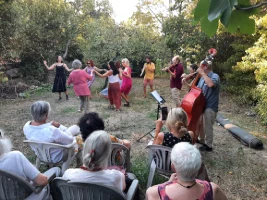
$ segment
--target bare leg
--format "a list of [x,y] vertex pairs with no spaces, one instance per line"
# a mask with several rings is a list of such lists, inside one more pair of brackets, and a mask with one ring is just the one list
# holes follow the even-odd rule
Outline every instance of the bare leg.
[[62,100],[61,93],[60,91],[59,93],[59,97],[58,101]]
[[144,94],[144,98],[146,98],[146,85],[143,86]]
[[126,101],[127,104],[129,101],[128,97],[123,93],[121,93],[122,98]]
[[152,93],[154,90],[153,85],[150,85],[150,89]]
[[65,92],[66,96],[66,100],[69,100],[69,98],[67,90]]

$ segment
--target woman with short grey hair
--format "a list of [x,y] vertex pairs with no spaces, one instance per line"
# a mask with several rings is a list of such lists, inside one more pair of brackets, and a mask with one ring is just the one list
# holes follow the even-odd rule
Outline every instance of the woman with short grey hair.
[[87,81],[92,79],[93,77],[91,73],[90,75],[83,70],[80,69],[82,65],[81,61],[77,59],[75,59],[72,64],[72,65],[74,69],[70,74],[67,82],[69,86],[71,84],[75,85],[74,86],[73,88],[74,90],[76,95],[79,96],[80,100],[80,106],[78,110],[78,112],[81,112],[84,108],[84,113],[87,113],[89,109],[89,97],[91,93],[90,90],[87,85]]
[[209,182],[196,179],[199,170],[202,164],[201,155],[198,149],[194,146],[186,142],[182,142],[175,145],[172,150],[171,155],[171,160],[173,169],[176,173],[172,174],[168,182],[148,188],[146,192],[146,196],[148,200],[163,199],[174,199],[172,200],[180,199],[189,200],[193,199],[206,200],[218,199],[223,200],[227,200],[227,198],[219,186],[212,182]]
[[[73,143],[74,138],[72,138],[80,133],[79,127],[76,124],[68,128],[55,121],[48,122],[49,113],[51,109],[49,103],[45,101],[35,101],[31,106],[30,111],[31,109],[32,120],[27,122],[26,123],[23,128],[24,135],[26,136],[27,140],[33,141],[37,141],[51,143],[55,143],[59,144],[66,145]],[[61,161],[64,152],[60,149],[54,148],[50,150],[51,160],[54,163]],[[37,149],[33,149],[36,153],[38,155]]]
[[49,103],[45,101],[36,101],[38,102],[34,102],[31,107],[31,111],[32,119],[37,122],[41,122],[42,121],[48,116],[50,111],[51,111],[51,108]]
[[84,143],[83,154],[83,166],[79,168],[66,170],[63,176],[63,178],[73,181],[81,181],[91,183],[102,184],[102,185],[114,187],[118,189],[122,192],[125,189],[126,185],[125,181],[125,177],[123,173],[117,170],[111,169],[113,170],[106,169],[111,149],[111,141],[109,135],[104,131],[94,131],[86,140]]

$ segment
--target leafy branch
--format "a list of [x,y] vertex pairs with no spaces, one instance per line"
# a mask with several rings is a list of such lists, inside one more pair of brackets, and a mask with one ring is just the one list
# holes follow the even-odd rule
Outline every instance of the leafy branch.
[[267,5],[267,1],[265,2],[264,2],[248,7],[244,7],[234,6],[236,10],[241,10],[245,11],[253,9],[258,8],[264,5]]

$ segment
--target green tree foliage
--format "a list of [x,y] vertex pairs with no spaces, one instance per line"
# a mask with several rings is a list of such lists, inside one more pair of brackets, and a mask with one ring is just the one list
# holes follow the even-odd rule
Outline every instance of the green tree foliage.
[[15,46],[14,41],[13,43],[13,38],[15,30],[14,18],[12,17],[15,15],[15,11],[12,9],[12,5],[13,1],[11,0],[8,1],[4,0],[0,0],[0,57],[10,57],[14,56],[12,50]]
[[246,54],[243,58],[242,56],[242,61],[238,62],[236,66],[234,66],[231,74],[227,74],[227,78],[230,84],[226,90],[230,91],[239,96],[239,101],[242,103],[255,103],[257,104],[256,108],[259,114],[262,118],[264,123],[267,124],[267,112],[266,110],[267,100],[267,53],[266,48],[267,42],[267,15],[257,20],[257,27],[260,34],[259,39],[255,42],[254,46],[247,49]]
[[211,36],[215,34],[218,28],[218,22],[222,23],[230,33],[239,32],[245,34],[253,34],[255,31],[255,20],[250,17],[258,12],[257,8],[262,6],[267,5],[266,1],[254,5],[250,5],[250,0],[219,0],[221,1],[215,0],[199,0],[199,1],[194,12],[194,18],[196,22],[200,22],[202,30],[208,35]]

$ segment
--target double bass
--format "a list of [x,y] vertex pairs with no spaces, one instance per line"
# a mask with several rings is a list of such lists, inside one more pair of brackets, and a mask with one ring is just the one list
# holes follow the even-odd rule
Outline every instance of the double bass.
[[[193,82],[190,90],[184,97],[181,103],[181,107],[184,109],[188,116],[188,129],[189,131],[193,131],[194,133],[193,144],[197,140],[198,136],[196,132],[198,122],[205,110],[206,101],[201,89],[196,86],[196,84],[200,78],[201,75],[198,73]],[[205,59],[205,61],[209,61],[213,60],[213,57],[217,54],[217,50],[213,48],[208,50],[209,54]]]

